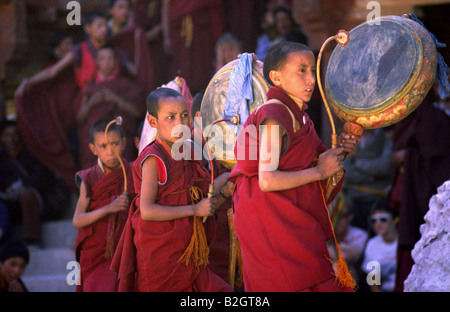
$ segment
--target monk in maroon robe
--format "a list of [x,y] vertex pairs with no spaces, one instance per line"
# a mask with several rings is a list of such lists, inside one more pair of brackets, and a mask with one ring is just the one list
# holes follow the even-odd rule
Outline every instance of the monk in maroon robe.
[[[90,81],[96,77],[95,54],[97,49],[106,44],[107,34],[106,19],[102,14],[92,13],[87,16],[83,26],[88,37],[84,42],[75,46],[63,57],[51,66],[46,68],[32,77],[23,80],[16,92],[15,102],[17,113],[19,129],[28,148],[46,166],[61,176],[65,183],[70,187],[72,191],[77,192],[77,188],[73,180],[73,176],[80,167],[75,158],[77,145],[67,137],[76,130],[76,117],[81,101],[80,90]],[[134,73],[134,70],[123,51],[120,55],[122,70]]]
[[[335,238],[329,217],[328,207],[342,185],[342,169],[344,156],[339,154],[346,150],[353,155],[356,144],[356,139],[341,148],[329,150],[322,144],[315,131],[313,123],[305,112],[306,104],[311,98],[315,82],[315,65],[314,56],[307,46],[291,42],[284,42],[272,47],[267,54],[264,65],[264,74],[267,81],[274,85],[267,93],[268,102],[257,109],[249,116],[238,136],[235,146],[235,154],[237,163],[230,176],[235,182],[235,191],[233,196],[235,212],[234,221],[236,234],[240,244],[243,263],[244,287],[246,291],[299,291],[303,290],[318,291],[335,291],[350,290],[355,285],[340,254],[338,262],[336,277],[327,250],[327,239]],[[328,183],[336,173],[340,178],[336,186]],[[262,154],[268,148],[266,155]]]
[[[74,215],[73,222],[78,229],[75,247],[76,260],[80,263],[81,271],[80,284],[77,285],[77,291],[87,292],[96,291],[117,291],[117,273],[110,270],[110,266],[114,252],[127,218],[129,203],[134,197],[134,188],[131,167],[126,160],[122,158],[127,178],[127,189],[125,194],[123,170],[119,162],[118,158],[114,157],[110,147],[103,148],[109,144],[103,132],[107,122],[100,121],[94,125],[95,129],[99,129],[103,131],[94,130],[92,147],[98,157],[98,165],[78,172],[76,176],[77,183],[80,187],[80,195]],[[108,133],[108,139],[112,144],[117,146],[119,156],[123,149],[123,138],[113,124]]]
[[[210,177],[200,160],[189,159],[185,157],[174,159],[170,146],[179,139],[172,134],[174,124],[181,124],[187,127],[189,120],[186,103],[180,93],[168,88],[159,88],[151,93],[147,99],[148,119],[149,124],[157,129],[158,133],[157,139],[144,148],[133,165],[134,186],[138,193],[131,205],[129,217],[111,267],[119,274],[119,291],[232,291],[231,287],[208,268],[209,247],[205,245],[213,239],[215,228],[214,216],[209,217],[203,224],[201,218],[215,212],[212,208],[213,199],[206,198]],[[166,113],[173,117],[167,119]]]
[[145,100],[146,94],[143,88],[127,77],[120,74],[119,63],[114,49],[107,47],[98,49],[96,59],[98,70],[95,78],[87,85],[82,94],[83,98],[83,102],[78,113],[78,125],[79,161],[82,168],[87,168],[95,165],[96,159],[89,149],[89,133],[90,129],[95,122],[101,119],[113,119],[120,115],[124,121],[122,126],[127,143],[123,155],[125,159],[134,160],[137,155],[136,147],[132,143],[136,134],[139,124],[145,116]]
[[195,93],[205,88],[210,80],[212,71],[214,73],[213,62],[215,54],[215,45],[225,28],[225,17],[221,0],[180,0],[176,1],[163,1],[163,13],[162,17],[164,44],[167,53],[171,53],[172,57],[168,69],[169,77],[182,76],[189,82],[190,89]]

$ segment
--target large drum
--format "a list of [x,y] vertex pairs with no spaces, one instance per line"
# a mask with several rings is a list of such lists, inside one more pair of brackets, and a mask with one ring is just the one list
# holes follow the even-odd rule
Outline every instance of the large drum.
[[[231,74],[233,69],[237,64],[239,60],[237,59],[223,66],[213,77],[207,87],[201,105],[201,111],[203,134],[208,145],[214,157],[220,161],[224,166],[230,169],[234,167],[237,162],[234,155],[234,149],[237,133],[245,120],[241,120],[241,125],[236,126],[227,122],[216,122],[221,119],[227,99],[228,88]],[[253,102],[248,103],[248,110],[250,114],[259,106],[266,102],[266,94],[269,88],[267,83],[263,77],[263,63],[259,61],[254,61],[252,68],[252,80]]]
[[437,57],[435,45],[427,30],[417,23],[409,18],[396,16],[387,16],[379,18],[380,25],[364,23],[351,30],[349,34],[350,42],[345,46],[336,46],[329,61],[325,81],[326,98],[337,117],[344,121],[353,123],[367,129],[385,127],[395,123],[406,117],[418,107],[425,97],[433,84],[437,66]]

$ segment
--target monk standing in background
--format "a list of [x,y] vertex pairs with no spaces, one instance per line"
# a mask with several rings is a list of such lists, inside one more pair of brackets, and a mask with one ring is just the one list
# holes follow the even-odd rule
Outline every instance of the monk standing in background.
[[215,53],[215,45],[225,28],[225,17],[221,0],[164,0],[162,7],[162,27],[165,52],[172,55],[169,67],[169,77],[182,76],[188,81],[192,92],[196,93],[204,88],[208,83],[214,68],[212,63]]
[[95,122],[101,119],[113,119],[120,115],[123,120],[122,128],[128,143],[124,148],[123,158],[133,160],[137,157],[136,149],[132,143],[140,122],[145,117],[145,95],[144,88],[131,79],[120,73],[120,62],[116,50],[110,46],[106,46],[99,49],[96,53],[96,59],[97,73],[95,78],[87,84],[82,93],[83,99],[77,118],[77,124],[79,149],[79,161],[82,169],[87,168],[96,164],[97,159],[92,153],[89,148],[90,139],[89,134],[90,129]]

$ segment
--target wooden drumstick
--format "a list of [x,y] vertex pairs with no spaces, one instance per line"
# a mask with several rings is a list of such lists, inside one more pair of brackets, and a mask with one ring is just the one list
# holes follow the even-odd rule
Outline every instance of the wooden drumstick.
[[[214,186],[213,184],[209,184],[208,194],[208,198],[212,198],[214,193]],[[205,216],[202,221],[204,223],[207,219],[209,217]]]
[[[337,148],[337,136],[334,121],[326,98],[323,89],[321,82],[320,67],[323,51],[326,45],[330,42],[334,40],[342,47],[348,44],[349,40],[350,40],[349,36],[349,32],[345,30],[340,30],[336,35],[329,38],[324,42],[319,52],[316,68],[317,82],[321,96],[329,118],[332,130],[331,139],[331,148],[333,149]],[[335,186],[337,183],[337,178],[335,174],[332,178],[332,186]]]

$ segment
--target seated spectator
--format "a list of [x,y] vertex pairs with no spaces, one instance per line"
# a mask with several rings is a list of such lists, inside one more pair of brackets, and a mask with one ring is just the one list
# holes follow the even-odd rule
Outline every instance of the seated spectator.
[[255,53],[259,60],[263,61],[269,48],[274,45],[278,43],[283,39],[278,33],[275,22],[274,16],[272,11],[266,11],[263,15],[260,25],[263,32],[257,39],[257,44]]
[[278,34],[284,38],[284,40],[306,44],[307,46],[307,39],[306,35],[302,32],[301,28],[295,21],[293,17],[290,9],[283,7],[279,7],[274,10],[275,22]]
[[109,46],[106,46],[98,49],[95,57],[97,69],[97,73],[96,78],[89,82],[83,92],[83,100],[79,111],[77,117],[78,140],[79,144],[79,160],[81,168],[85,169],[95,165],[98,161],[89,148],[90,139],[89,132],[94,123],[100,119],[113,119],[120,115],[123,120],[122,126],[127,143],[123,156],[127,160],[131,161],[136,158],[137,154],[133,143],[135,135],[140,123],[145,118],[145,99],[146,95],[143,88],[132,80],[125,76],[120,74],[120,65],[119,58],[115,49]]
[[229,33],[224,33],[219,39],[216,44],[215,51],[216,55],[216,59],[215,66],[216,72],[222,68],[225,65],[234,60],[238,58],[238,56],[241,52],[241,45],[237,38],[233,34]]
[[29,252],[26,245],[18,241],[10,241],[0,246],[0,292],[28,292],[28,290],[21,278],[29,261]]
[[41,221],[47,219],[55,219],[59,216],[69,195],[68,190],[62,188],[65,187],[59,183],[54,173],[37,160],[34,156],[24,145],[18,130],[16,122],[7,120],[0,123],[0,177],[0,199],[8,208],[8,212],[12,224],[22,223],[22,238],[28,244],[34,245],[39,244],[41,236]]
[[[395,216],[393,211],[386,200],[381,200],[374,205],[374,206],[370,216],[370,221],[374,230],[376,235],[368,241],[365,251],[364,259],[362,263],[362,270],[367,273],[380,274],[379,284],[375,281],[373,285],[370,285],[370,290],[374,292],[389,292],[394,291],[396,274],[396,258],[398,239],[397,226]],[[378,272],[373,272],[377,267],[381,270]],[[370,262],[376,262],[377,265],[373,266]]]
[[351,200],[354,213],[353,223],[351,224],[367,230],[371,227],[367,222],[373,205],[376,201],[385,196],[386,189],[389,188],[391,181],[391,170],[392,140],[385,135],[384,129],[366,129],[361,137],[363,139],[357,144],[358,152],[350,159],[345,160],[344,164],[344,168],[346,172],[344,186],[347,196]]
[[[358,260],[362,257],[368,237],[367,232],[362,229],[350,224],[354,216],[351,203],[348,197],[339,196],[336,201],[336,207],[333,209],[337,209],[336,218],[334,229],[337,241],[341,250],[342,256],[346,261],[350,271],[356,281],[359,280]],[[337,252],[333,245],[329,245],[328,249],[331,259],[337,259]]]

